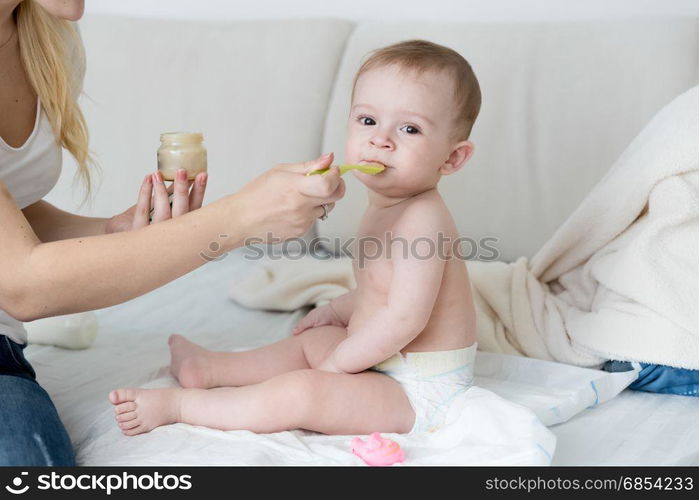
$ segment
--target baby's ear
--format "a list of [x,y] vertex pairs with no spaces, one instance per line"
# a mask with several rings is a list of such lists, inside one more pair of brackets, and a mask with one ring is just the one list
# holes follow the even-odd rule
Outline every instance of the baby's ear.
[[440,173],[443,175],[449,175],[460,170],[463,165],[470,159],[474,151],[474,146],[471,141],[465,140],[467,141],[462,141],[456,144],[445,164],[440,169]]

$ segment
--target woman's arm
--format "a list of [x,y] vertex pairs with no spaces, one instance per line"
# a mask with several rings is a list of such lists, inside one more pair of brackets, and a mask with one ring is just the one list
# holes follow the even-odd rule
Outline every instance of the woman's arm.
[[[133,231],[77,238],[47,243],[40,242],[4,184],[0,184],[0,307],[19,320],[28,321],[44,317],[102,308],[132,299],[158,287],[245,243],[246,238],[278,238],[282,240],[302,235],[323,212],[319,204],[332,203],[344,195],[344,187],[336,167],[328,175],[305,177],[306,171],[329,166],[332,155],[320,160],[297,165],[282,165],[263,174],[237,194],[227,196],[196,211]],[[210,245],[215,242],[220,246],[214,253]]]
[[[0,212],[3,222],[0,228],[0,239],[3,243],[0,253],[0,307],[21,321],[29,321],[43,317],[95,309],[123,302],[152,290],[200,266],[207,261],[199,255],[204,250],[210,255],[209,243],[213,241],[221,242],[219,254],[241,245],[247,222],[242,219],[235,195],[212,204],[195,213],[191,213],[134,231],[75,238],[46,243],[40,241],[4,186],[0,190]],[[222,242],[219,234],[229,234],[230,238]]]
[[62,210],[43,200],[41,200],[21,210],[38,238],[43,242],[47,242],[83,236],[91,236],[105,233],[105,229],[108,219],[102,218],[79,216]]

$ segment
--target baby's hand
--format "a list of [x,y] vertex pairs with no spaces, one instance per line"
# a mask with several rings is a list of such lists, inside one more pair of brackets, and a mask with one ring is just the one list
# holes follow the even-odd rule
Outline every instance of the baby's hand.
[[292,331],[292,335],[297,335],[310,328],[314,328],[327,325],[332,325],[346,327],[347,325],[342,322],[329,304],[327,304],[310,311],[296,326]]

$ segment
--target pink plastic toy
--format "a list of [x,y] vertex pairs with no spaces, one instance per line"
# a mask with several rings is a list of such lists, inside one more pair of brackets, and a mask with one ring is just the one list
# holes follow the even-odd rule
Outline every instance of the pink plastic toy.
[[353,438],[351,442],[353,453],[361,458],[366,464],[374,466],[387,466],[395,463],[404,462],[404,452],[397,443],[389,439],[383,438],[378,432],[374,432],[365,441],[358,437]]

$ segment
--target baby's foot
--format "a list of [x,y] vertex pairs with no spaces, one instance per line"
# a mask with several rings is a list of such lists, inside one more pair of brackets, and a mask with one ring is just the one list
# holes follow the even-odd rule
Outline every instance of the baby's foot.
[[207,350],[191,342],[181,335],[173,334],[168,340],[171,356],[170,370],[172,374],[179,382],[182,387],[187,388],[209,388],[214,387],[214,382],[211,367],[210,351]]
[[110,392],[109,398],[114,407],[117,422],[124,435],[131,436],[147,432],[159,426],[178,422],[180,418],[180,404],[181,388],[167,388],[165,389],[118,389]]

